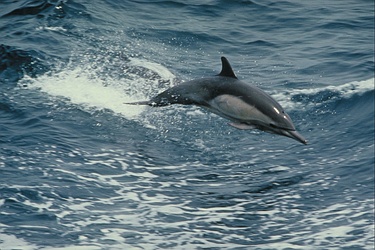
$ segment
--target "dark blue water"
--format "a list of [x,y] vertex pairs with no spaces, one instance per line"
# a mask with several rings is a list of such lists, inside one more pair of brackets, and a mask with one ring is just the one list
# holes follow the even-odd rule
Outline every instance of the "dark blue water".
[[[374,1],[363,0],[325,1],[251,1],[240,0],[182,1],[161,1],[1,0],[0,9],[0,249],[313,249],[374,249]],[[262,88],[280,102],[290,115],[298,129],[310,142],[305,146],[289,138],[256,131],[241,131],[227,125],[226,120],[196,107],[182,106],[151,108],[124,105],[124,102],[144,100],[182,81],[217,74],[221,68],[220,56],[227,56],[240,79]]]

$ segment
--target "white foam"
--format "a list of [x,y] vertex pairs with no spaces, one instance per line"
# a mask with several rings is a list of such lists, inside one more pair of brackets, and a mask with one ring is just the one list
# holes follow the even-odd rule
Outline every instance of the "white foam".
[[84,72],[83,73],[81,68],[77,68],[75,69],[62,71],[54,74],[42,75],[35,79],[29,78],[30,83],[29,88],[36,88],[43,92],[55,97],[62,97],[72,103],[77,104],[87,109],[94,108],[98,110],[108,109],[129,118],[137,115],[144,109],[140,106],[135,106],[125,105],[124,102],[129,102],[136,101],[131,96],[127,96],[118,86],[113,86],[107,87],[102,79],[92,78]]
[[[15,237],[17,236],[6,234],[4,234],[3,230],[0,230],[0,249],[3,250],[11,250],[15,249],[30,250],[40,249],[40,248],[20,238]],[[0,228],[2,228],[6,227],[5,225],[1,224],[0,223]]]
[[59,32],[58,31],[64,32],[68,32],[66,31],[68,30],[63,27],[60,27],[56,26],[58,27],[48,26],[40,26],[36,28],[37,31],[44,30]]

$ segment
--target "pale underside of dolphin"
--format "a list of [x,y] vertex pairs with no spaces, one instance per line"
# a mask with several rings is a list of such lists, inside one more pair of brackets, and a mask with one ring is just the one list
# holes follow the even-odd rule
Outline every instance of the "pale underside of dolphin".
[[195,105],[203,107],[216,114],[232,121],[230,125],[238,129],[258,129],[267,132],[287,136],[307,145],[307,141],[302,135],[297,132],[291,119],[278,102],[277,102],[269,95],[257,87],[248,84],[239,80],[234,73],[231,66],[226,58],[222,56],[222,71],[216,76],[204,78],[188,81],[168,89],[152,98],[148,101],[144,101],[126,104],[139,105],[147,105],[155,107],[165,106],[174,104],[191,105]]

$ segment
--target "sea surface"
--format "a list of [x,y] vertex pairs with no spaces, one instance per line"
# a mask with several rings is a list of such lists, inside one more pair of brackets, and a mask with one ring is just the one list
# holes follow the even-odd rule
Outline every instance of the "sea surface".
[[[248,249],[374,249],[374,0],[313,1],[235,0],[100,0],[0,0],[0,249],[58,250],[223,249],[243,250]],[[221,68],[220,56],[227,57],[239,79],[261,88],[275,98],[287,111],[299,131],[309,142],[307,146],[289,138],[258,131],[236,130],[224,119],[198,107],[177,105],[159,108],[129,105],[123,103],[146,100],[169,87],[184,81],[218,74]]]

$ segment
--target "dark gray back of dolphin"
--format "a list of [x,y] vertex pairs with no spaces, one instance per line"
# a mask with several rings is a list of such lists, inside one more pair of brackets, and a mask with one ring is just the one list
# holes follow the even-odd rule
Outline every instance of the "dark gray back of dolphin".
[[208,110],[232,121],[231,125],[240,129],[247,129],[256,128],[268,132],[283,135],[289,137],[306,144],[307,142],[296,130],[291,119],[278,102],[277,102],[269,95],[262,90],[238,80],[228,60],[222,56],[222,70],[217,76],[198,79],[186,82],[168,89],[162,92],[148,101],[133,103],[134,104],[147,105],[157,107],[175,104],[190,105],[195,105],[207,108]]

